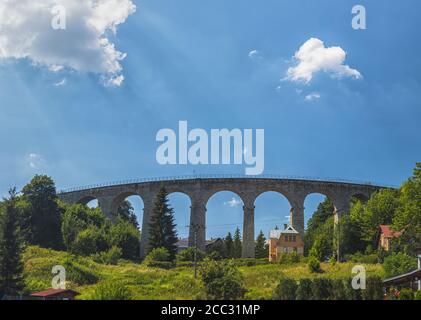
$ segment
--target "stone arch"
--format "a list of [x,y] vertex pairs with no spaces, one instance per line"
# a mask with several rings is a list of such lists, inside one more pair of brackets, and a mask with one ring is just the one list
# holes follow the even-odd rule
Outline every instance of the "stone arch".
[[87,195],[89,196],[85,196],[80,199],[76,202],[78,204],[87,205],[92,201],[96,200],[98,201],[100,200],[96,197],[91,195]]
[[145,201],[144,196],[143,197],[140,193],[132,191],[126,191],[128,192],[124,192],[120,193],[113,198],[111,205],[111,211],[115,214],[117,214],[117,211],[122,202],[129,197],[133,196],[137,196],[141,198],[143,203]]
[[[182,197],[187,199],[188,202],[186,210],[185,215],[181,216],[180,212],[177,207],[181,204],[178,202],[184,202],[184,200],[177,199],[175,204],[173,200],[170,201],[170,205],[174,210],[174,215],[178,236],[180,238],[184,238],[188,237],[189,231],[184,229],[188,229],[191,219],[192,209],[191,211],[192,205],[192,199],[189,193],[181,189],[175,188],[169,188],[169,191],[167,188],[168,196],[169,198],[182,195]],[[186,221],[183,221],[183,217],[186,217]]]
[[[291,224],[291,218],[292,204],[288,197],[281,192],[276,190],[265,190],[267,191],[262,191],[257,194],[254,200],[254,205],[256,216],[259,209],[258,202],[262,199],[267,196],[271,196],[273,200],[274,198],[278,199],[276,201],[280,200],[282,202],[287,202],[287,210],[286,208],[284,213],[280,212],[280,215],[277,215],[273,217],[273,221],[269,221],[267,222],[273,224],[272,228],[273,226],[274,228],[275,224],[280,227],[282,226],[282,223],[286,222],[284,218],[283,220],[282,214],[289,214],[288,223],[289,224]],[[255,229],[255,234],[260,231],[257,229]],[[272,209],[272,211],[274,211],[278,209],[278,207]],[[282,207],[285,204],[281,204]],[[280,206],[279,209],[281,208]],[[264,228],[259,228],[262,229]]]

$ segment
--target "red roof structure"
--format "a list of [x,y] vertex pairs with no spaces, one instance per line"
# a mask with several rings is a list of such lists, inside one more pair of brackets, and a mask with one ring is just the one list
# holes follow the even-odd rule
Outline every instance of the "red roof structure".
[[402,235],[402,231],[394,231],[392,230],[390,225],[380,225],[381,233],[385,236],[383,237],[390,238],[397,238],[401,236]]
[[49,289],[44,291],[33,293],[29,296],[34,297],[49,299],[49,298],[56,299],[74,299],[79,293],[75,291],[68,289]]

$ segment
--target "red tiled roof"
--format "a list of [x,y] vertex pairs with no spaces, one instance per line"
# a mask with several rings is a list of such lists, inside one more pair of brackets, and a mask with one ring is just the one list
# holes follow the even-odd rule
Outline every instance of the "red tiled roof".
[[396,238],[401,236],[402,235],[402,231],[394,231],[392,230],[390,225],[380,225],[381,232],[385,237],[390,238]]
[[79,295],[79,293],[75,291],[68,289],[49,289],[47,290],[31,294],[30,296],[39,297],[46,297],[57,296],[62,294],[67,293],[74,295]]

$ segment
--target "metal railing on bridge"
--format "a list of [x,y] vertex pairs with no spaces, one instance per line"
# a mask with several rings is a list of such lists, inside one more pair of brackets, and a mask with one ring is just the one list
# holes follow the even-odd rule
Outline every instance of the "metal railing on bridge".
[[152,182],[179,181],[201,179],[263,179],[286,180],[296,180],[313,181],[328,182],[343,183],[391,188],[396,188],[396,186],[389,185],[382,183],[375,183],[368,181],[362,181],[337,178],[329,178],[315,177],[291,175],[282,175],[268,174],[255,176],[236,174],[196,174],[192,175],[168,176],[159,177],[140,178],[94,184],[70,188],[60,190],[58,194],[68,193],[92,189],[102,188],[132,184],[136,184]]

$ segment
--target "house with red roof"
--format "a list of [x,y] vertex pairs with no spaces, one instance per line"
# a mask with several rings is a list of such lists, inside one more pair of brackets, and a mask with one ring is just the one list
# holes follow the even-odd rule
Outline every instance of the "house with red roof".
[[379,230],[379,248],[383,248],[385,251],[389,251],[390,249],[391,244],[391,240],[395,238],[399,238],[402,234],[402,231],[393,231],[390,225],[380,225]]
[[49,289],[44,291],[33,293],[29,296],[32,297],[37,298],[45,300],[74,300],[77,295],[79,295],[79,293],[75,291],[68,289]]

